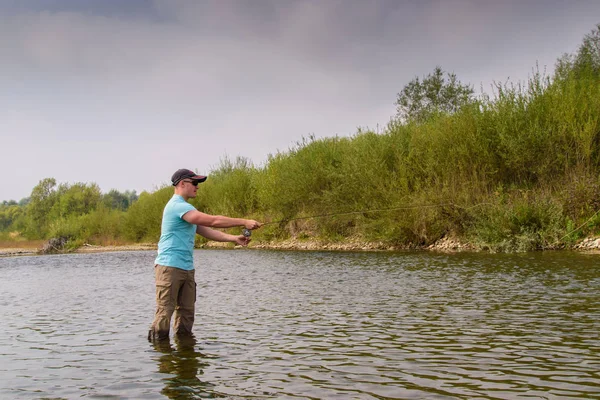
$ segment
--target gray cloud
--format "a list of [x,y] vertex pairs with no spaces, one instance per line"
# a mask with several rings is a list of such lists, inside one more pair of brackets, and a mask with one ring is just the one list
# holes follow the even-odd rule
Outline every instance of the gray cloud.
[[87,2],[53,1],[0,3],[0,128],[4,152],[0,164],[4,172],[19,166],[19,180],[6,173],[0,179],[0,199],[25,197],[40,179],[51,176],[62,182],[97,182],[105,192],[111,188],[149,190],[167,181],[172,170],[186,166],[206,173],[222,156],[244,155],[261,164],[270,153],[285,149],[303,136],[353,135],[357,127],[385,125],[394,112],[395,94],[415,76],[429,73],[436,64],[456,73],[462,81],[486,88],[495,80],[526,79],[537,62],[549,68],[562,53],[575,51],[584,34],[592,29],[600,12],[600,3],[593,1],[365,1],[343,0],[311,1],[170,1]]

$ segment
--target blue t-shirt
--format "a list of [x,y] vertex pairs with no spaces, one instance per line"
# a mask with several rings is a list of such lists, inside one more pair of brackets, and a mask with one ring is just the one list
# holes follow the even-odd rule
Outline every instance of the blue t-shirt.
[[158,255],[156,258],[155,263],[160,265],[174,267],[186,270],[194,270],[193,253],[196,230],[196,225],[188,223],[181,217],[189,211],[196,210],[192,205],[186,202],[182,196],[175,194],[166,205],[163,212],[161,231],[161,236],[158,245]]

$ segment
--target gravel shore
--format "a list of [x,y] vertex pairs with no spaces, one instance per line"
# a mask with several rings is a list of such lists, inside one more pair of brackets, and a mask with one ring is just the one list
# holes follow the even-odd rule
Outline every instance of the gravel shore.
[[[424,250],[446,252],[471,251],[478,251],[475,247],[450,238],[444,238],[429,246],[418,248],[390,246],[379,242],[367,242],[352,238],[342,243],[329,243],[324,241],[289,239],[284,241],[251,243],[249,247],[256,249],[290,250],[325,251],[386,251],[411,250]],[[153,250],[157,248],[156,244],[143,243],[130,245],[108,246],[85,245],[73,251],[73,253],[89,253],[119,251],[130,251]],[[600,253],[600,237],[592,237],[583,240],[572,248],[575,250],[596,253]],[[25,248],[0,248],[0,257],[36,255],[40,254],[39,249]],[[201,248],[233,248],[230,243],[209,242]]]

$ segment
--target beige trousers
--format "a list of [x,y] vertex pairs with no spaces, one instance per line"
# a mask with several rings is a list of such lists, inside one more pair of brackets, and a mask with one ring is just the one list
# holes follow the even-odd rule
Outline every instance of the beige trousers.
[[194,321],[195,309],[196,293],[195,270],[188,271],[173,267],[159,265],[155,265],[156,302],[157,306],[154,320],[150,329],[149,338],[162,339],[167,339],[169,336],[171,317],[175,311],[175,316],[173,327],[176,334],[191,334]]

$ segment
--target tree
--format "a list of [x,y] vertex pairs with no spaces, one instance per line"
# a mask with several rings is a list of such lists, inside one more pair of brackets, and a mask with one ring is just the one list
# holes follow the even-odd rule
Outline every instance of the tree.
[[600,22],[590,33],[585,36],[576,56],[575,62],[577,66],[590,68],[596,75],[600,73]]
[[73,215],[78,216],[88,214],[97,208],[101,200],[101,191],[97,184],[93,183],[89,184],[85,183],[76,183],[72,185],[68,184],[61,184],[56,192],[57,198],[51,211],[51,216],[55,218],[63,218]]
[[129,206],[131,206],[134,202],[138,200],[138,196],[136,190],[126,190],[123,194],[127,197]]
[[17,219],[22,216],[23,212],[24,212],[23,208],[16,205],[9,205],[0,207],[0,231],[4,231],[8,230]]
[[564,54],[557,62],[555,70],[557,79],[565,79],[572,74],[577,78],[588,76],[596,77],[600,76],[600,24],[596,24],[596,28],[584,36],[582,43],[575,54]]
[[38,183],[33,189],[30,198],[30,202],[28,203],[26,212],[27,216],[27,233],[30,238],[43,238],[46,232],[48,216],[57,199],[55,190],[56,182],[55,178],[45,178]]
[[123,211],[127,210],[136,199],[137,201],[137,195],[135,190],[131,191],[126,191],[122,193],[115,189],[111,189],[107,194],[102,195],[102,202],[107,208],[112,209]]
[[462,107],[472,102],[474,91],[471,86],[462,84],[457,78],[454,73],[447,73],[447,80],[444,76],[444,72],[441,67],[436,66],[433,72],[422,79],[422,81],[417,77],[408,83],[398,95],[395,105],[397,106],[397,116],[401,121],[422,123],[438,113],[453,113],[457,111]]

